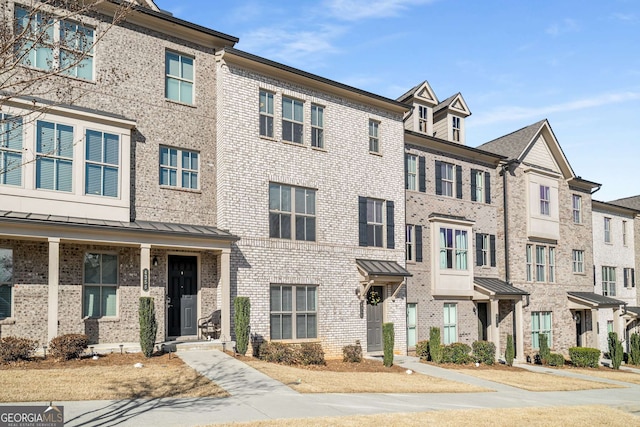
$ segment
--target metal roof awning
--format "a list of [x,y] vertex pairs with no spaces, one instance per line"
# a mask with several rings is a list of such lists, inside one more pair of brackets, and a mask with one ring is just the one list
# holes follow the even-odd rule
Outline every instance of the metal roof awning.
[[525,295],[529,295],[529,293],[525,291],[515,287],[509,283],[497,278],[488,278],[474,277],[474,286],[476,291],[482,294],[493,296],[500,296],[505,297],[508,299],[517,299]]
[[413,275],[395,261],[356,259],[356,263],[358,267],[365,275],[370,277],[375,276],[409,277]]
[[594,308],[616,308],[627,304],[623,301],[591,292],[567,292],[568,298],[573,302],[579,306],[574,308],[580,309],[587,308],[587,309]]
[[636,318],[640,318],[640,307],[634,306],[627,306],[625,309],[625,314],[627,317]]

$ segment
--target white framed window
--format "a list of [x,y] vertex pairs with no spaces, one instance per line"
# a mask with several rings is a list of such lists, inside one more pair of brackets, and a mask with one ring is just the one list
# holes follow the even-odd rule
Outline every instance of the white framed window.
[[614,324],[613,320],[607,320],[607,334],[614,332]]
[[540,335],[546,335],[548,344],[551,349],[552,347],[552,312],[532,312],[532,347],[535,349],[540,349],[539,340]]
[[0,184],[5,185],[22,186],[23,144],[23,130],[21,117],[14,117],[4,114],[0,114]]
[[261,136],[272,138],[274,137],[274,95],[273,93],[261,90],[259,94],[259,120],[260,118],[259,131]]
[[83,317],[113,317],[117,316],[118,305],[117,300],[118,278],[118,256],[115,254],[103,253],[86,253],[84,257]]
[[628,242],[627,241],[627,221],[622,221],[622,237],[623,245],[626,246],[627,246]]
[[616,267],[604,266],[602,268],[602,294],[605,296],[616,296]]
[[74,143],[74,130],[72,126],[38,120],[36,128],[37,132],[36,141],[36,188],[68,192],[72,192],[73,151]]
[[540,193],[540,215],[550,216],[550,187],[544,185],[540,185],[539,189]]
[[584,273],[584,251],[582,250],[573,250],[572,253],[573,272],[576,273]]
[[379,129],[380,122],[377,121],[370,118],[369,123],[369,151],[375,153],[380,153]]
[[303,102],[301,101],[286,97],[282,97],[282,139],[286,141],[302,144],[303,142],[303,131],[304,127],[303,122]]
[[85,136],[85,194],[97,195],[111,197],[118,197],[119,181],[119,155],[120,151],[119,136],[92,130],[87,130]]
[[473,172],[475,176],[475,198],[472,199],[481,202],[485,201],[484,190],[484,172],[479,170],[474,170]]
[[414,225],[407,224],[406,227],[406,250],[405,248],[406,261],[416,261],[415,252],[415,246]]
[[384,237],[383,233],[384,227],[384,218],[383,211],[384,201],[375,199],[367,199],[367,236],[368,246],[379,247],[383,247],[383,243]]
[[536,245],[536,282],[545,282],[546,258],[546,246],[540,246]]
[[443,269],[468,270],[468,238],[466,230],[462,230],[447,228],[440,228],[439,234],[440,238],[440,268]]
[[461,122],[459,117],[453,116],[452,119],[452,135],[453,141],[459,142],[460,140],[460,128],[461,128],[460,124]]
[[270,338],[274,340],[297,339],[312,339],[317,338],[317,286],[305,285],[271,285],[270,290]]
[[417,341],[417,303],[407,303],[407,346],[411,348],[416,346]]
[[199,152],[162,146],[160,148],[160,185],[164,186],[185,188],[188,189],[199,189]]
[[318,148],[325,148],[324,137],[324,107],[312,103],[311,108],[311,146]]
[[165,95],[167,99],[188,104],[194,104],[194,58],[182,54],[166,51],[165,56]]
[[457,304],[453,303],[444,303],[444,331],[443,344],[448,345],[454,343],[458,341],[457,330]]
[[444,162],[440,163],[441,171],[441,195],[452,197],[454,196],[455,180],[455,166],[452,164]]
[[574,195],[576,194],[572,195],[572,206],[573,222],[577,224],[583,223],[582,222],[582,197],[579,195]]
[[478,266],[490,266],[490,258],[491,252],[490,245],[490,236],[487,234],[481,234],[479,233],[475,235],[477,240],[476,245],[478,245],[477,255],[479,256],[477,263]]
[[418,128],[419,132],[423,133],[427,133],[428,131],[428,107],[419,105],[418,108],[419,117],[418,118]]
[[624,286],[627,287],[635,287],[635,272],[634,268],[624,268]]
[[553,283],[555,282],[556,264],[556,252],[555,247],[550,247],[548,248],[549,256],[549,261],[548,278],[548,282]]
[[11,318],[13,314],[12,286],[13,284],[13,249],[0,248],[0,319]]
[[604,220],[604,242],[607,243],[611,243],[611,218],[605,217]]
[[406,190],[417,191],[418,189],[418,159],[416,155],[406,154],[406,163],[407,167],[406,174]]
[[275,183],[269,183],[269,234],[271,238],[290,239],[305,241],[316,241],[316,220],[315,205],[316,190],[300,187],[296,187]]
[[527,246],[526,244],[526,280],[529,281],[533,281],[533,256],[532,254],[533,250],[533,246],[528,244]]

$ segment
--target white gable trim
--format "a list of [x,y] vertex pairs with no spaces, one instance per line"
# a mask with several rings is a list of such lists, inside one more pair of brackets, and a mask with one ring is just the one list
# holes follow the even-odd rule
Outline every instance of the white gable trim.
[[414,97],[417,100],[424,102],[431,106],[436,106],[439,102],[433,90],[426,80],[415,92]]
[[[545,120],[541,125],[540,129],[536,132],[534,136],[523,151],[518,158],[523,163],[538,141],[544,142],[553,160],[558,167],[558,171],[562,174],[565,179],[571,179],[577,177],[562,150],[547,120]],[[537,166],[546,167],[545,165],[535,165]]]
[[458,113],[464,117],[471,115],[471,113],[468,107],[461,94],[457,94],[450,104],[448,108],[454,113]]

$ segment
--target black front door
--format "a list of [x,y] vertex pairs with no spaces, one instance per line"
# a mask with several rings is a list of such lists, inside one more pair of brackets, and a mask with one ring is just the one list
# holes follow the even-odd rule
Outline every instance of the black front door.
[[575,321],[576,325],[576,346],[578,347],[582,347],[582,312],[580,311],[575,311],[573,316],[574,316]]
[[168,302],[168,336],[174,336],[197,335],[197,258],[189,256],[170,256],[168,261],[169,267]]
[[488,336],[488,304],[486,303],[477,303],[478,325],[478,340],[488,341]]
[[383,294],[383,287],[379,286],[372,286],[368,292],[367,297],[367,352],[383,351],[382,332],[383,308],[382,298]]

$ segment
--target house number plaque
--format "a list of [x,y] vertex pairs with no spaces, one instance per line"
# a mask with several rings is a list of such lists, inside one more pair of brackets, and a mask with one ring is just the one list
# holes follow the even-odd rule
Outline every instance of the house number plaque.
[[149,269],[145,268],[144,270],[143,268],[143,289],[146,293],[149,289]]

